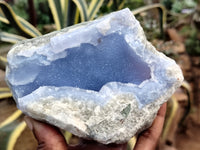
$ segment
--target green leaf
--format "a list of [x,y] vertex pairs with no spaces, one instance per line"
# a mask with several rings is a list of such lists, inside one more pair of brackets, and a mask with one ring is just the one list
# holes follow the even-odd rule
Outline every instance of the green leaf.
[[127,145],[127,150],[133,150],[135,146],[137,139],[137,137],[135,135],[134,137],[130,139]]
[[119,10],[123,8],[126,0],[110,0],[107,5],[107,7],[113,11]]
[[14,121],[18,119],[22,114],[23,113],[19,110],[16,111],[4,121],[1,123],[0,124],[0,129],[4,127],[5,126],[9,125],[10,124]]
[[10,92],[10,89],[6,87],[0,87],[0,92]]
[[[176,117],[179,106],[180,107],[177,99],[175,95],[173,95],[168,102],[168,103],[167,107],[171,109],[166,109],[168,110],[167,112],[166,119],[163,131],[161,138],[162,142],[166,141],[168,134],[169,133],[173,122],[175,117]],[[187,105],[185,113],[183,115],[180,120],[179,125],[183,125],[182,124],[184,121],[186,117],[189,113],[191,109],[191,105],[193,100],[192,97],[192,90],[190,84],[185,81],[184,80],[181,86],[181,88],[185,89],[188,96],[188,105]]]
[[27,38],[18,35],[5,32],[0,32],[0,41],[9,42],[10,43],[14,43],[14,44],[18,42],[26,39]]
[[80,13],[78,9],[76,7],[76,11],[74,20],[74,24],[80,23],[79,22]]
[[60,30],[62,27],[62,23],[63,19],[62,21],[63,18],[62,13],[61,4],[59,0],[48,0],[49,6],[54,19],[54,21],[56,25],[57,30]]
[[11,98],[12,97],[12,93],[10,92],[0,92],[0,100],[3,99],[7,98]]
[[62,28],[67,26],[68,10],[68,8],[70,0],[60,0],[62,13],[62,20],[63,18]]
[[0,69],[1,69],[5,70],[7,62],[7,59],[4,57],[0,56]]
[[79,10],[81,18],[81,22],[88,21],[89,20],[88,17],[88,9],[87,4],[85,0],[73,0],[74,4],[75,3]]
[[[61,0],[61,1],[65,1],[65,5],[65,7],[62,6],[62,8],[65,10],[62,12],[67,12],[63,14],[63,20],[64,20],[62,28],[64,28],[64,27],[73,25],[79,23],[79,15],[80,13],[75,3],[71,0]],[[63,3],[64,3],[64,2],[61,2]]]
[[59,30],[67,26],[75,24],[74,23],[76,10],[76,6],[72,0],[48,0],[49,5],[51,12],[53,16],[54,21],[56,25],[57,30]]
[[183,115],[183,116],[180,121],[179,124],[179,126],[181,126],[185,120],[186,118],[189,114],[191,110],[193,103],[193,98],[192,89],[189,83],[185,81],[184,80],[181,86],[181,88],[185,89],[186,93],[188,97],[187,105],[186,110]]
[[8,21],[9,19],[10,24],[20,32],[26,37],[30,38],[35,37],[41,35],[41,33],[33,26],[25,20],[22,18],[16,15],[10,6],[4,1],[0,1],[0,7],[4,14],[7,19]]
[[175,96],[172,96],[168,102],[168,106],[171,105],[171,107],[169,111],[170,111],[169,114],[169,118],[168,116],[165,126],[164,124],[163,132],[161,138],[162,141],[165,141],[169,132],[170,132],[170,128],[172,124],[173,120],[175,117],[177,113],[179,106],[177,100]]
[[109,0],[108,4],[107,2],[107,6],[110,10],[113,4],[113,0]]
[[[0,41],[12,43],[14,44],[18,42],[26,39],[26,38],[21,36],[5,32],[0,32]],[[7,62],[6,58],[1,56],[0,57],[0,69],[1,69],[5,70]]]
[[65,130],[64,135],[65,139],[69,145],[70,140],[72,136],[72,134],[70,132],[66,131]]
[[12,97],[12,93],[11,93],[9,88],[5,87],[0,87],[0,100],[3,99]]
[[5,17],[0,7],[0,21],[4,23],[9,24],[9,22]]
[[19,20],[19,21],[22,26],[23,31],[28,33],[31,37],[32,39],[32,37],[36,37],[42,35],[39,31],[40,30],[36,30],[38,29],[36,28],[28,22],[19,16],[17,16],[17,20]]
[[13,150],[16,142],[19,137],[24,130],[26,126],[26,124],[23,120],[22,122],[23,116],[22,111],[18,110],[17,111],[13,113],[13,114],[0,124],[0,149],[3,150]]
[[121,1],[118,7],[118,10],[122,9],[124,7],[125,3],[126,0],[121,0]]
[[92,0],[89,6],[88,13],[88,18],[89,20],[93,20],[95,16],[99,10],[102,5],[104,1],[105,0]]

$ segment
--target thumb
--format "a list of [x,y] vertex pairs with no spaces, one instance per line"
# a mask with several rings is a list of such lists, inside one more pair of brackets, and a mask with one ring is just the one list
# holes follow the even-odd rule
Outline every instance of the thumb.
[[63,136],[59,130],[55,127],[49,125],[35,120],[30,118],[30,117],[25,116],[25,118],[24,119],[28,127],[33,131],[34,135],[38,142],[38,150],[67,150],[67,145],[65,140]]

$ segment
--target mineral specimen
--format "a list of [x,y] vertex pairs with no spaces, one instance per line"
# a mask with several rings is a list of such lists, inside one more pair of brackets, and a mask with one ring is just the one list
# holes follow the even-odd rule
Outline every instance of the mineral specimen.
[[27,115],[39,120],[45,121],[58,127],[67,130],[76,135],[83,138],[92,139],[105,144],[112,143],[122,143],[127,141],[136,134],[150,126],[160,106],[172,95],[176,88],[181,85],[183,78],[182,73],[180,69],[173,60],[158,52],[146,39],[142,28],[129,9],[126,9],[110,14],[94,21],[77,25],[36,38],[30,40],[26,40],[16,44],[8,54],[8,64],[6,72],[6,78],[18,107]]

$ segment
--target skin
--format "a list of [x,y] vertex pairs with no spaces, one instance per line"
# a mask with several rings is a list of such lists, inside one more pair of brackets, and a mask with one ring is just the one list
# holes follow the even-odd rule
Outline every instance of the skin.
[[[25,121],[30,129],[31,129],[34,135],[38,142],[38,150],[126,150],[127,146],[127,143],[123,144],[113,144],[105,145],[98,143],[94,141],[82,140],[79,145],[71,146],[73,145],[67,145],[67,144],[63,136],[59,130],[59,129],[48,124],[37,121],[31,118],[26,116]],[[166,110],[166,104],[167,103],[163,104],[158,112],[156,117],[151,127],[148,129],[142,132],[138,137],[134,150],[155,150],[158,141],[162,131]]]

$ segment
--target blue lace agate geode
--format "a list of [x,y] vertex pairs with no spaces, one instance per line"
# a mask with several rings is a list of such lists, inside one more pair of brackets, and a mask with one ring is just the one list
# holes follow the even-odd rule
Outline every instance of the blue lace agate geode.
[[29,40],[22,41],[14,46],[8,55],[8,64],[6,72],[6,78],[19,108],[26,114],[38,120],[44,120],[63,129],[67,130],[78,136],[93,139],[105,144],[112,143],[123,143],[139,132],[150,126],[161,104],[167,100],[180,85],[183,79],[182,73],[180,69],[172,59],[168,58],[163,54],[156,51],[154,47],[147,41],[139,23],[127,8],[110,14],[94,21],[74,26],[39,37]]

